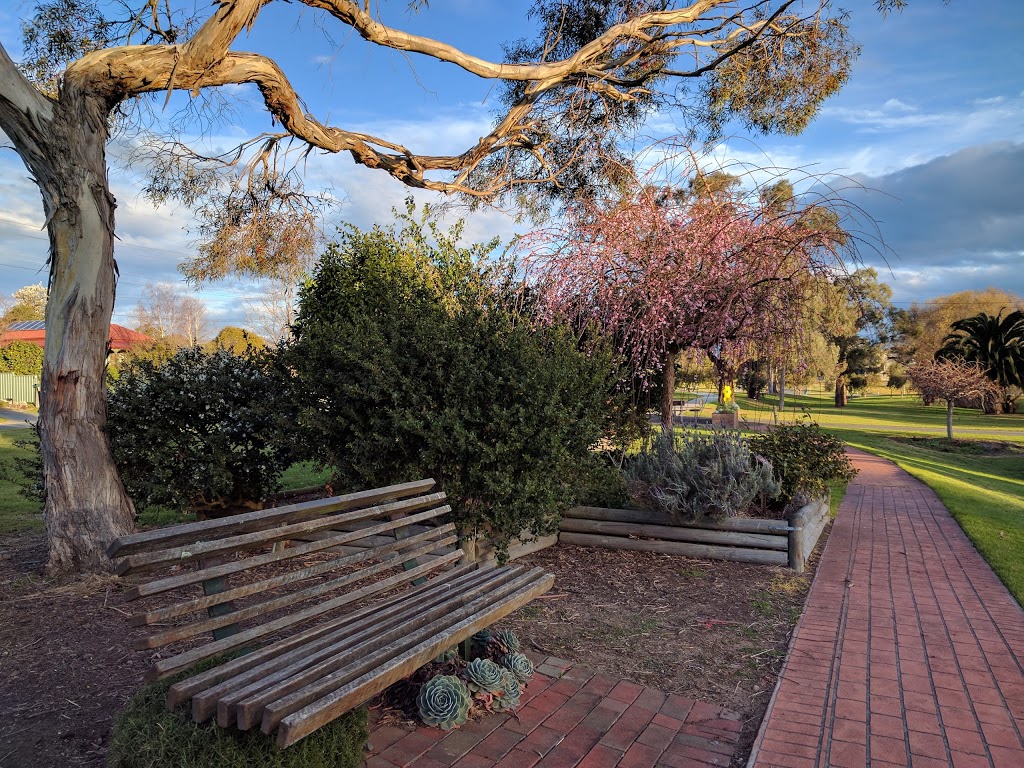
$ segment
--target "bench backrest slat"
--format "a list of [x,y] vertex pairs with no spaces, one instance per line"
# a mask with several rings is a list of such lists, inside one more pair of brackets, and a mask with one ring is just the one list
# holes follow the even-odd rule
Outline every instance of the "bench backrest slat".
[[128,590],[124,596],[127,601],[172,590],[177,588],[244,571],[264,565],[323,551],[347,542],[357,541],[369,535],[399,528],[408,522],[417,522],[438,517],[450,511],[450,507],[446,505],[401,520],[378,524],[371,529],[343,533],[297,546],[250,557],[237,561],[218,565],[140,584]]
[[[406,539],[392,540],[388,544],[360,550],[356,553],[333,558],[301,569],[253,582],[215,594],[189,600],[151,611],[133,615],[129,621],[131,626],[141,626],[161,622],[234,600],[252,596],[269,590],[278,588],[388,554],[429,542],[433,543],[432,550],[453,544],[458,540],[454,533],[454,525],[448,524],[435,529],[431,529]],[[410,557],[408,552],[401,557]]]
[[410,571],[402,572],[363,587],[274,620],[249,628],[229,637],[194,648],[172,657],[155,662],[148,677],[156,679],[188,667],[202,660],[225,653],[314,618],[370,596],[382,593],[399,585],[461,560],[461,553],[453,553],[425,563]]
[[187,560],[213,557],[223,554],[240,552],[263,547],[278,541],[284,541],[306,533],[314,532],[382,516],[394,516],[392,520],[401,520],[397,516],[443,502],[446,497],[444,493],[436,493],[335,515],[318,516],[314,519],[282,525],[255,532],[216,538],[208,534],[207,538],[171,547],[144,552],[124,557],[118,564],[116,570],[119,575],[169,564],[177,564]]
[[301,503],[250,512],[223,518],[184,524],[166,528],[140,532],[118,538],[108,547],[107,556],[113,559],[156,548],[161,549],[206,539],[262,530],[275,527],[284,522],[297,522],[327,514],[375,504],[392,499],[399,499],[425,493],[437,485],[433,479],[427,479]]
[[[402,565],[409,557],[430,552],[439,545],[435,541],[406,554],[401,554],[393,558],[332,580],[319,582],[302,589],[273,597],[219,616],[212,616],[205,620],[196,621],[147,636],[136,643],[138,649],[155,648],[249,619],[270,614],[281,609],[313,599],[317,599],[343,588],[352,586],[369,578]],[[453,536],[444,541],[450,543],[458,538]]]

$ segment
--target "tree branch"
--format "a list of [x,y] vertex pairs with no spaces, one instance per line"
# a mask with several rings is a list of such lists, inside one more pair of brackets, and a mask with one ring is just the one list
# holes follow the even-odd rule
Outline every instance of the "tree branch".
[[13,142],[24,159],[27,151],[34,159],[41,160],[45,157],[42,139],[47,133],[46,128],[54,114],[54,102],[38,91],[22,74],[0,43],[0,128]]

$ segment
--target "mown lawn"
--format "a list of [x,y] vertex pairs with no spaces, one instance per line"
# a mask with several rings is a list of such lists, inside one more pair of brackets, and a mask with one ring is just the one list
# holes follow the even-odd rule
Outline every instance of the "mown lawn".
[[[925,407],[917,396],[877,395],[853,398],[844,409],[835,409],[831,393],[812,393],[807,395],[786,395],[786,409],[780,413],[773,405],[778,401],[773,397],[757,402],[740,395],[737,399],[743,419],[751,423],[770,424],[779,421],[792,422],[808,415],[822,426],[880,432],[917,432],[944,436],[946,411],[944,402]],[[971,437],[990,436],[1024,443],[1024,414],[990,416],[976,409],[954,408],[954,437]]]
[[25,495],[24,491],[32,486],[35,480],[31,462],[36,452],[17,445],[23,442],[36,443],[36,436],[33,430],[27,429],[0,430],[0,534],[20,533],[32,531],[42,531],[44,527],[40,504],[38,500]]

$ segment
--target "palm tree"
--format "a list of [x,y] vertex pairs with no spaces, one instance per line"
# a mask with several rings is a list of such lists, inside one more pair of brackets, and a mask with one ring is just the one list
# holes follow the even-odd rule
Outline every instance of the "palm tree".
[[[984,312],[951,323],[952,332],[945,337],[943,347],[935,354],[936,358],[958,358],[981,365],[990,379],[998,384],[1003,390],[1003,411],[1015,412],[1016,401],[1024,384],[1024,311],[1014,311],[1003,317],[1003,309],[994,317]],[[995,412],[995,403],[985,402],[985,412]]]

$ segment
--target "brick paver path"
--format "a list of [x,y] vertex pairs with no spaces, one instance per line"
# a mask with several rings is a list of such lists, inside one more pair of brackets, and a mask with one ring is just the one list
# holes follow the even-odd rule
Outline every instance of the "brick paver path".
[[773,701],[749,763],[756,768],[888,768],[892,766],[974,768],[1024,768],[1024,614],[932,491],[886,460],[856,452],[853,458],[861,473],[850,486],[830,535]]
[[557,659],[541,659],[515,715],[488,715],[449,732],[422,726],[414,730],[381,726],[372,731],[370,741],[372,755],[366,762],[367,768],[394,768],[401,765],[417,768],[571,768],[700,768],[729,766],[740,730],[739,716],[715,706],[596,674]]

